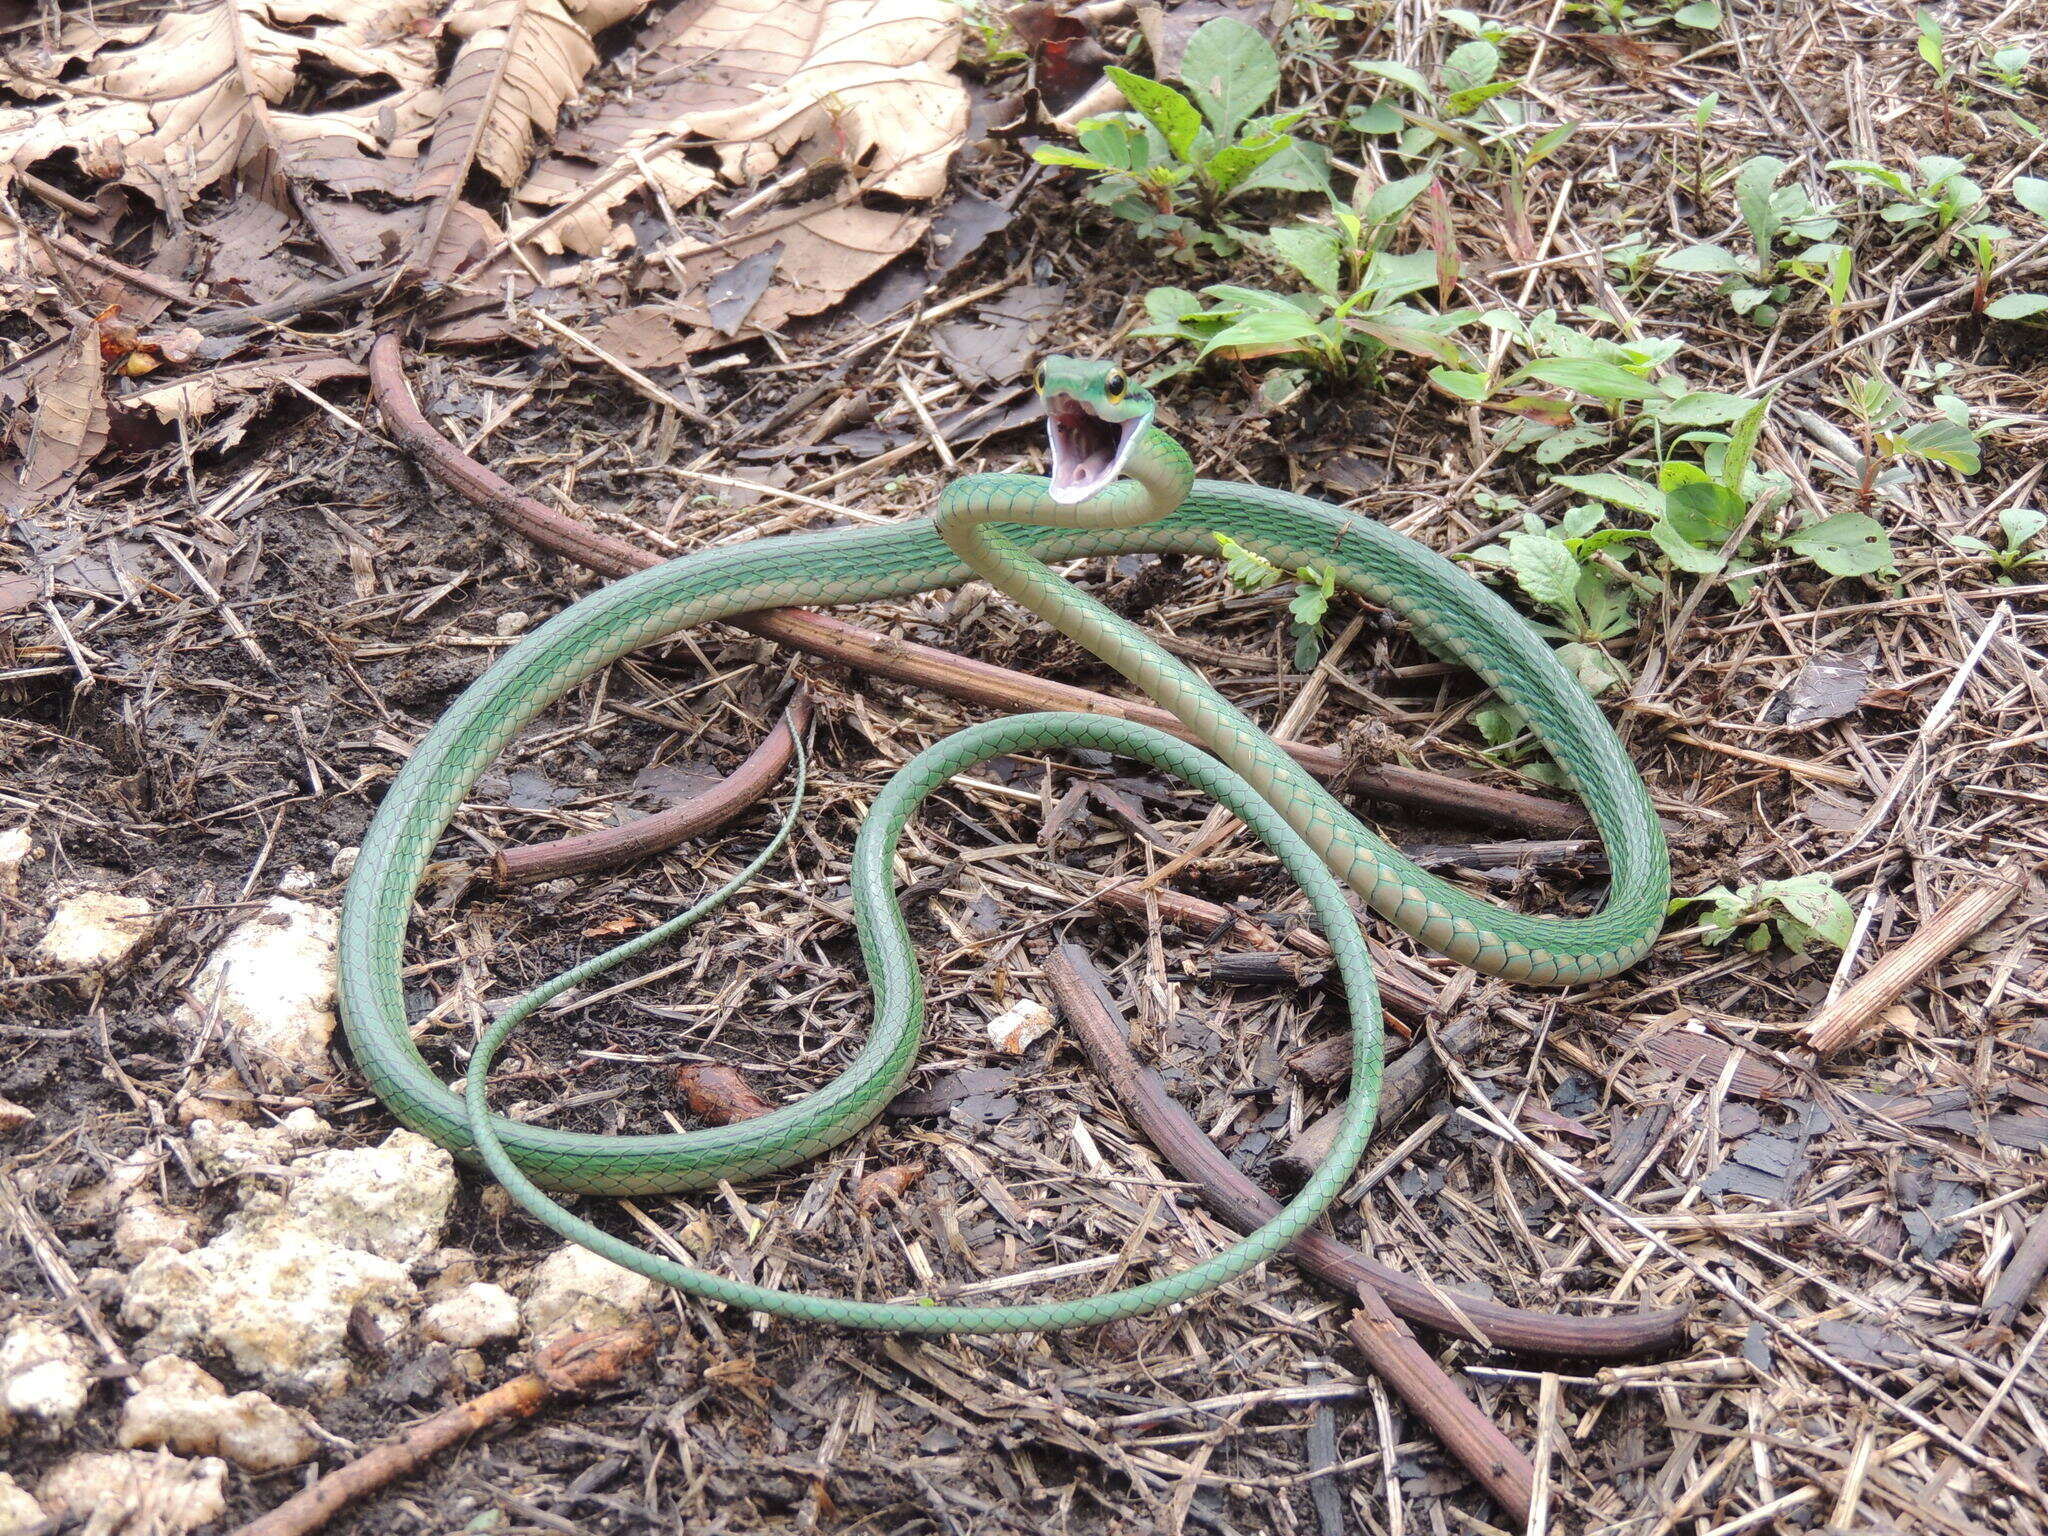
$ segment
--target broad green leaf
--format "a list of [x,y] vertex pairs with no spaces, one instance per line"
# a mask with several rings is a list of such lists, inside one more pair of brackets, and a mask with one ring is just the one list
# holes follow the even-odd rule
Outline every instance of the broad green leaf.
[[1269,312],[1298,316],[1320,306],[1313,298],[1284,294],[1225,283],[1218,283],[1207,286],[1203,292],[1221,304],[1240,311]]
[[1510,570],[1521,587],[1535,601],[1564,612],[1576,611],[1575,593],[1581,572],[1579,564],[1561,542],[1544,535],[1514,534],[1505,541]]
[[1654,385],[1616,365],[1589,358],[1551,358],[1531,363],[1518,372],[1517,377],[1532,377],[1542,382],[1574,390],[1603,399],[1645,400],[1659,398],[1661,392]]
[[1702,427],[1722,425],[1740,418],[1752,408],[1753,402],[1739,396],[1710,392],[1688,392],[1668,402],[1660,402],[1646,407],[1645,414],[1668,426],[1683,427]]
[[1969,429],[1946,419],[1917,423],[1889,440],[1893,451],[1943,464],[1963,474],[1975,474],[1982,465],[1977,439]]
[[1851,159],[1839,159],[1828,162],[1827,169],[1831,171],[1841,171],[1863,176],[1876,181],[1901,196],[1909,196],[1912,190],[1911,184],[1902,173],[1875,162]]
[[1350,327],[1394,349],[1430,359],[1447,367],[1461,369],[1468,368],[1472,360],[1466,350],[1450,337],[1424,325],[1404,323],[1388,316],[1412,315],[1419,319],[1428,318],[1405,306],[1397,306],[1391,311],[1378,311],[1367,317],[1352,316],[1344,322]]
[[1202,115],[1189,100],[1167,85],[1115,66],[1108,66],[1104,72],[1117,86],[1127,100],[1164,138],[1176,157],[1184,161],[1192,159],[1193,146],[1202,126]]
[[1663,492],[1645,482],[1615,473],[1554,476],[1553,483],[1654,518],[1664,516],[1666,499]]
[[1722,14],[1720,6],[1712,0],[1693,0],[1673,13],[1672,20],[1677,25],[1700,30],[1717,30],[1722,22]]
[[1696,244],[1678,250],[1661,258],[1656,265],[1661,270],[1682,273],[1732,274],[1747,275],[1751,265],[1720,245],[1710,244]]
[[1356,62],[1355,67],[1365,73],[1377,76],[1402,86],[1427,100],[1433,96],[1434,92],[1428,80],[1410,66],[1391,60],[1366,60]]
[[1320,338],[1318,326],[1310,317],[1297,311],[1291,314],[1267,311],[1245,314],[1209,339],[1202,347],[1199,355],[1206,356],[1221,351],[1238,355],[1257,356],[1302,349],[1296,344]]
[[1829,877],[1817,873],[1776,881],[1762,882],[1755,889],[1756,904],[1774,904],[1833,947],[1842,949],[1849,941],[1854,927],[1854,912],[1846,899],[1834,887]]
[[1650,536],[1674,567],[1692,574],[1701,575],[1715,575],[1723,568],[1724,562],[1717,549],[1705,549],[1690,541],[1675,529],[1668,520],[1658,520],[1650,530]]
[[1461,370],[1440,366],[1430,369],[1429,378],[1447,393],[1467,402],[1476,403],[1486,400],[1491,392],[1491,382],[1487,375],[1481,372]]
[[2048,219],[2048,179],[2022,176],[2014,179],[2011,189],[2014,199],[2026,210],[2043,219]]
[[1170,286],[1151,289],[1143,302],[1148,318],[1159,326],[1176,327],[1191,316],[1199,315],[1205,306],[1200,296],[1188,290]]
[[1515,90],[1520,82],[1513,80],[1502,80],[1453,92],[1445,98],[1443,104],[1446,114],[1454,118],[1465,118],[1486,102]]
[[1500,50],[1490,42],[1475,40],[1459,45],[1444,61],[1439,72],[1440,81],[1446,93],[1468,91],[1494,81],[1501,59]]
[[1894,557],[1888,534],[1874,519],[1863,513],[1841,513],[1797,530],[1783,540],[1784,546],[1812,561],[1828,573],[1837,576],[1865,576],[1893,569]]
[[1226,15],[1204,23],[1190,39],[1182,60],[1180,77],[1220,140],[1234,139],[1239,126],[1265,106],[1279,86],[1280,65],[1272,45],[1254,27]]
[[1772,156],[1758,155],[1747,160],[1738,170],[1734,179],[1737,206],[1756,243],[1760,258],[1768,260],[1771,247],[1782,227],[1773,193],[1777,181],[1785,169],[1784,162]]
[[2032,293],[2016,293],[2004,295],[1988,304],[1984,311],[1986,317],[1998,320],[2020,320],[2027,319],[2048,310],[2048,294]]
[[1265,159],[1237,184],[1237,191],[1268,190],[1296,193],[1319,193],[1331,195],[1327,151],[1319,144],[1291,137],[1284,141],[1280,151]]
[[1219,197],[1226,197],[1248,183],[1256,171],[1290,147],[1295,142],[1285,135],[1270,135],[1263,138],[1244,140],[1221,149],[1201,166],[1201,173],[1209,182]]
[[2007,508],[1999,514],[1998,522],[2008,549],[2016,551],[2024,548],[2048,529],[2048,513],[2029,507]]
[[1739,527],[1747,510],[1742,496],[1722,485],[1703,480],[1673,488],[1666,496],[1667,518],[1674,529],[1693,544],[1718,550]]
[[1403,118],[1389,105],[1379,102],[1352,108],[1344,120],[1345,126],[1358,133],[1372,135],[1382,135],[1400,133],[1405,125]]
[[1616,659],[1597,647],[1579,642],[1572,642],[1557,648],[1557,657],[1589,693],[1597,697],[1612,687],[1629,681],[1628,673]]
[[1360,213],[1361,221],[1367,225],[1378,225],[1405,211],[1428,187],[1433,178],[1430,173],[1421,173],[1384,184],[1372,191]]
[[1334,299],[1337,295],[1342,254],[1337,236],[1328,228],[1306,224],[1274,229],[1266,241],[1276,255],[1303,276],[1317,290]]

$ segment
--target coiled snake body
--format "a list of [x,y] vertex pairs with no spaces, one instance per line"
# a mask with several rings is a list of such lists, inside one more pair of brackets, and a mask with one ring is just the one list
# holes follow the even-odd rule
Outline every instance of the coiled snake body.
[[[1348,1180],[1370,1136],[1381,1062],[1379,1009],[1367,954],[1341,885],[1423,943],[1492,975],[1558,985],[1608,976],[1634,964],[1657,934],[1669,888],[1666,847],[1644,786],[1594,702],[1508,604],[1434,553],[1360,516],[1293,494],[1194,478],[1186,453],[1152,422],[1153,402],[1109,364],[1052,358],[1039,370],[1052,447],[1052,478],[989,473],[950,484],[933,519],[713,548],[625,578],[576,603],[513,648],[445,713],[400,772],[366,836],[343,903],[339,999],[351,1049],[372,1088],[402,1123],[488,1168],[542,1221],[613,1260],[704,1297],[792,1318],[918,1333],[1041,1330],[1106,1321],[1198,1295],[1275,1254],[1310,1224]],[[675,1263],[621,1241],[555,1204],[545,1189],[617,1194],[688,1190],[791,1167],[846,1139],[873,1120],[911,1071],[923,1022],[922,982],[892,886],[897,836],[918,804],[953,775],[996,754],[1078,746],[1135,757],[1226,804],[1270,847],[1307,896],[1332,945],[1355,1032],[1351,1097],[1332,1156],[1268,1225],[1192,1268],[1108,1294],[998,1308],[857,1301],[769,1290]],[[679,916],[569,971],[505,1010],[479,1040],[463,1095],[444,1085],[411,1043],[401,981],[405,933],[415,890],[444,830],[478,776],[526,723],[584,678],[625,653],[689,626],[773,606],[830,606],[953,586],[976,573],[1106,661],[1189,727],[1208,751],[1130,721],[1070,714],[1017,715],[969,728],[918,754],[883,790],[862,827],[850,872],[853,904],[876,1015],[867,1041],[838,1077],[805,1099],[750,1121],[678,1134],[604,1137],[531,1126],[489,1115],[482,1095],[490,1064],[507,1032],[549,998],[670,936],[719,904],[779,848],[790,820],[743,874]],[[1611,891],[1601,911],[1587,917],[1538,917],[1496,908],[1417,867],[1365,827],[1231,704],[1145,634],[1051,572],[1043,562],[1128,553],[1212,553],[1220,532],[1284,568],[1312,565],[1409,619],[1433,650],[1468,665],[1522,713],[1583,798],[1607,846]]]

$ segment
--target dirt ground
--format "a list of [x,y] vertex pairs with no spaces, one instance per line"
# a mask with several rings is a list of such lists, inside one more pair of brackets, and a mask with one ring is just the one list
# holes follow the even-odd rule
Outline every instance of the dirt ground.
[[[1510,261],[1482,198],[1456,205],[1468,303],[1614,311],[1676,337],[1695,387],[1777,399],[1759,461],[1790,478],[1802,517],[1865,505],[1815,464],[1852,373],[1939,380],[1987,427],[1977,474],[1921,466],[1880,502],[1898,580],[1837,577],[1778,550],[1748,596],[1674,575],[1611,643],[1631,677],[1602,699],[1670,829],[1677,895],[1826,871],[1859,919],[1851,954],[1706,944],[1696,908],[1628,975],[1556,993],[1483,980],[1370,923],[1434,1004],[1417,1035],[1475,1016],[1484,1032],[1379,1139],[1329,1228],[1384,1263],[1515,1305],[1591,1315],[1689,1305],[1689,1343],[1628,1368],[1518,1356],[1422,1331],[1428,1350],[1538,1466],[1551,1531],[2040,1531],[2046,1315],[2036,1295],[1997,1307],[2015,1253],[2048,1222],[2048,989],[2043,611],[2048,565],[1995,571],[1949,539],[2039,495],[2044,334],[1940,303],[1969,269],[1875,244],[1846,313],[1749,327],[1698,280],[1631,297],[1590,252],[1638,231],[1660,245],[1716,237],[1735,218],[1727,191],[1690,202],[1688,99],[1722,93],[1715,158],[1973,154],[1986,178],[2045,158],[1989,96],[1936,102],[1903,5],[1735,6],[1726,37],[1651,29],[1597,42],[1569,6],[1510,6],[1539,102],[1588,124],[1544,171],[1533,259]],[[0,1093],[32,1116],[0,1143],[14,1242],[0,1253],[0,1315],[95,1321],[97,1382],[73,1430],[0,1441],[0,1462],[27,1487],[66,1455],[113,1445],[132,1343],[101,1185],[140,1152],[167,1204],[219,1221],[232,1202],[173,1153],[194,1115],[233,1099],[261,1121],[310,1105],[355,1145],[393,1128],[342,1048],[289,1084],[251,1081],[220,1037],[185,1023],[203,961],[273,895],[336,908],[351,854],[411,744],[522,633],[600,580],[518,538],[397,451],[358,384],[283,395],[230,446],[136,445],[12,525],[2,546],[34,585],[0,622],[0,828],[27,826],[38,852],[0,902]],[[1343,1332],[1353,1301],[1277,1262],[1176,1313],[1070,1334],[922,1342],[833,1331],[666,1297],[655,1355],[614,1387],[470,1441],[326,1526],[341,1531],[1484,1532],[1516,1528],[1362,1362]],[[708,1264],[746,1279],[850,1296],[1022,1295],[991,1281],[1078,1261],[1031,1295],[1077,1296],[1218,1251],[1233,1234],[1166,1165],[1061,1027],[1013,1057],[991,1049],[986,1023],[1021,998],[1050,1002],[1041,962],[1069,940],[1093,955],[1150,1066],[1245,1173],[1291,1188],[1275,1161],[1340,1091],[1294,1059],[1344,1026],[1320,973],[1230,985],[1210,969],[1251,942],[1106,910],[1094,895],[1112,876],[1153,874],[1204,830],[1210,807],[1126,764],[1003,762],[939,795],[906,838],[903,878],[932,1008],[913,1092],[872,1130],[797,1172],[712,1194],[578,1207],[620,1235],[708,1234]],[[692,1124],[675,1068],[722,1062],[776,1103],[826,1082],[865,1029],[867,997],[845,908],[847,854],[869,798],[896,765],[984,711],[715,625],[643,651],[555,705],[486,778],[449,833],[413,930],[411,1000],[430,1058],[454,1077],[490,1008],[685,904],[761,847],[781,791],[713,839],[619,871],[503,892],[486,878],[489,853],[659,810],[730,772],[769,729],[794,678],[816,701],[814,798],[785,857],[641,984],[533,1021],[500,1064],[501,1109],[608,1134]],[[933,305],[993,328],[1020,291],[1048,295],[1030,345],[1096,355],[1184,268],[996,138],[955,174],[1015,217],[951,270],[872,279],[844,309],[699,361],[691,386],[715,432],[554,345],[413,350],[408,371],[428,418],[525,493],[666,556],[761,532],[832,527],[833,514],[700,479],[735,474],[883,519],[919,515],[953,472],[932,450],[923,397],[992,409],[949,443],[961,467],[1043,467],[1018,376],[960,382]],[[1249,364],[1214,365],[1161,386],[1166,418],[1205,472],[1341,501],[1443,551],[1471,551],[1506,521],[1471,492],[1564,503],[1410,361],[1268,407]],[[1475,729],[1478,685],[1418,647],[1405,623],[1340,595],[1297,739],[1540,795]],[[1159,632],[1269,726],[1302,695],[1281,588],[1240,593],[1213,562],[1152,557],[1076,569],[1080,584]],[[1538,911],[1589,910],[1604,879],[1596,844],[1357,801],[1363,815],[1492,897]],[[359,1339],[351,1390],[316,1403],[325,1467],[478,1390],[448,1350],[403,1333]],[[892,635],[1113,693],[1114,674],[977,586],[850,614]],[[1819,1060],[1801,1027],[1842,988],[1994,877],[2021,887],[1999,916],[1891,999],[1867,1040]],[[85,887],[141,895],[166,917],[153,943],[111,980],[48,974],[35,949],[57,898]],[[1356,91],[1351,56],[1434,61],[1457,37],[1407,2],[1331,24],[1331,52],[1290,62],[1290,100]],[[557,1240],[468,1172],[443,1241],[512,1289]],[[1253,844],[1228,838],[1170,880],[1283,936],[1300,901]],[[256,1516],[301,1486],[303,1470],[229,1477],[230,1524]],[[302,324],[353,357],[383,328],[362,306]],[[1990,4],[1943,8],[1951,40],[2023,20]],[[916,1168],[900,1199],[856,1199],[867,1175]],[[1848,705],[1813,704],[1821,667],[1853,675]],[[518,1343],[485,1350],[486,1386],[520,1369]],[[17,351],[46,335],[20,316],[3,322]]]

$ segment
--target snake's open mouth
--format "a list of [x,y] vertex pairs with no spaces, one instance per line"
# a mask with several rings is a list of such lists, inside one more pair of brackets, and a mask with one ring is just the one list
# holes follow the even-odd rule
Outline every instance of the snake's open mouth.
[[1061,394],[1047,401],[1051,468],[1049,492],[1052,500],[1063,505],[1079,504],[1099,492],[1118,476],[1145,423],[1142,417],[1120,423],[1104,420],[1073,396]]

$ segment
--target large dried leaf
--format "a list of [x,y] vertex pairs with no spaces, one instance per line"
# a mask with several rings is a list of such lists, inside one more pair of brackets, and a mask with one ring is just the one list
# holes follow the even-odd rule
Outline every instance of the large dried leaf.
[[65,490],[106,443],[109,425],[105,375],[98,324],[86,324],[42,369],[34,381],[35,407],[17,465],[0,467],[0,506],[18,512],[48,500]]
[[635,88],[569,132],[518,193],[519,201],[545,213],[521,226],[543,251],[592,254],[631,245],[632,233],[619,219],[622,204],[647,187],[673,211],[724,181],[742,183],[766,176],[799,145],[806,164],[835,161],[858,175],[862,190],[921,200],[942,192],[951,155],[964,140],[968,110],[964,89],[950,72],[958,50],[959,7],[946,0],[714,0],[658,20],[640,41]]
[[130,184],[160,202],[185,201],[245,165],[257,169],[268,183],[310,151],[331,159],[381,150],[374,108],[307,116],[274,110],[300,85],[303,64],[316,60],[324,81],[340,76],[395,81],[397,104],[433,87],[437,61],[430,26],[434,0],[220,0],[197,9],[170,9],[133,46],[109,47],[116,34],[82,32],[66,51],[91,58],[77,85],[27,71],[37,60],[17,57],[8,84],[18,95],[58,98],[29,109],[0,109],[0,186],[11,171],[72,149],[87,174]]

